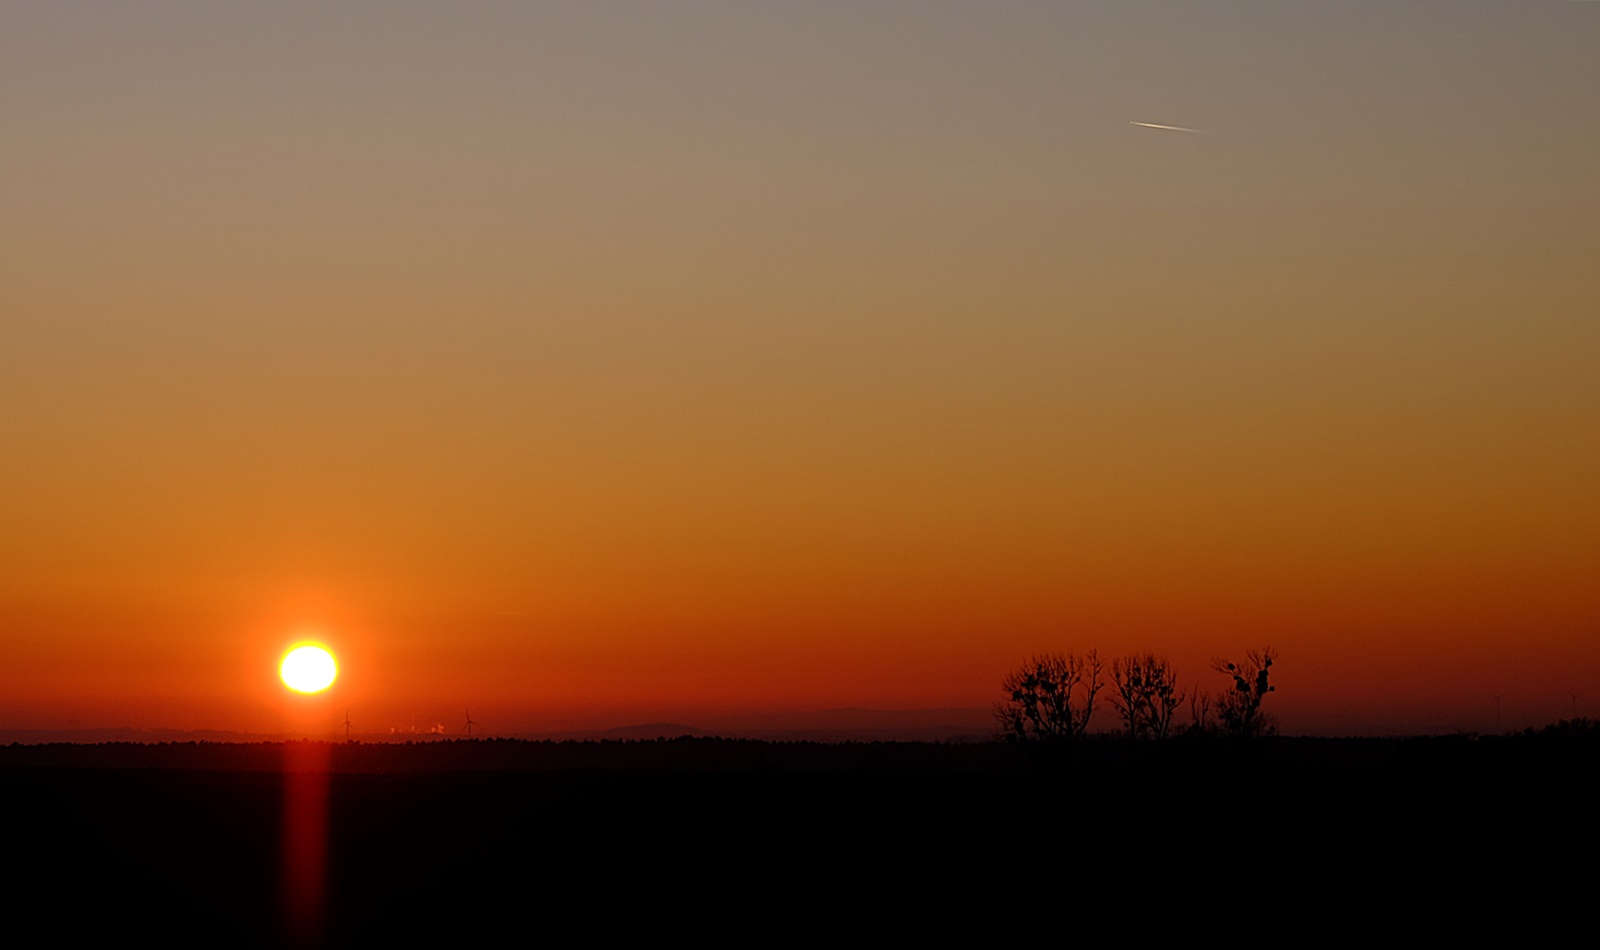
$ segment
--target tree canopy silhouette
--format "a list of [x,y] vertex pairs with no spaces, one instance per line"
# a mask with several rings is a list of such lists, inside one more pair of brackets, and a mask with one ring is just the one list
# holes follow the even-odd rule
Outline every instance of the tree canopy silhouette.
[[1035,655],[1003,679],[1002,686],[1007,699],[996,704],[995,715],[1005,736],[1016,741],[1063,741],[1081,737],[1087,730],[1102,683],[1103,664],[1094,650],[1082,656],[1074,653],[1048,653]]

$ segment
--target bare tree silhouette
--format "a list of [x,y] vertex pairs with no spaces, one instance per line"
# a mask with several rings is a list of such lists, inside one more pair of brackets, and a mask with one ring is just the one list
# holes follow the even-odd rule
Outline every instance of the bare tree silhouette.
[[1017,741],[1059,741],[1079,738],[1086,732],[1094,711],[1096,696],[1102,685],[1103,663],[1093,650],[1082,656],[1072,653],[1047,653],[1034,656],[1003,680],[1002,686],[1007,698],[995,706],[995,715],[1005,737]]
[[1145,736],[1163,740],[1170,734],[1173,716],[1186,697],[1176,689],[1176,674],[1168,660],[1149,652],[1113,659],[1112,670],[1115,693],[1112,700],[1120,712],[1129,736],[1135,739]]
[[1189,706],[1191,718],[1189,729],[1192,734],[1202,735],[1209,734],[1213,728],[1211,719],[1212,705],[1213,701],[1211,695],[1202,690],[1194,689],[1189,696]]
[[1261,649],[1249,651],[1245,662],[1239,664],[1221,659],[1213,660],[1213,669],[1232,678],[1233,686],[1216,697],[1216,713],[1223,731],[1230,736],[1251,737],[1273,734],[1276,730],[1276,723],[1271,715],[1260,710],[1265,694],[1276,691],[1267,681],[1277,653],[1269,646]]

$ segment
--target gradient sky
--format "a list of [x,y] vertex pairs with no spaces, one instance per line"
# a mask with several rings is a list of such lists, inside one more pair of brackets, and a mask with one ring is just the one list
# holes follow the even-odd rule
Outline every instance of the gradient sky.
[[1268,643],[1279,649],[1277,710],[1287,731],[1491,729],[1497,692],[1509,726],[1600,708],[1600,2],[1107,1],[1088,3],[6,3],[0,14],[0,726],[38,728],[130,725],[275,731],[288,713],[274,663],[293,639],[323,637],[345,665],[327,706],[372,728],[473,716],[508,731],[836,708],[987,707],[1007,670],[1036,650],[1161,651],[1189,685],[1222,686],[1207,662]]

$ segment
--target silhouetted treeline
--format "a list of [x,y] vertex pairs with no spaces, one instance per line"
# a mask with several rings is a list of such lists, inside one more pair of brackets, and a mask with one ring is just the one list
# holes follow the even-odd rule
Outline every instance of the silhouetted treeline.
[[[1111,767],[1125,762],[1180,761],[1191,763],[1235,757],[1234,744],[1220,735],[1187,732],[1165,744],[1130,743],[1122,733],[1094,734],[1067,746],[1036,746],[1001,743],[789,742],[690,736],[649,740],[599,741],[542,741],[491,739],[406,743],[341,742],[21,744],[0,746],[0,768],[180,769],[208,771],[282,772],[297,746],[324,750],[321,760],[332,772],[375,773],[527,771],[671,772],[678,771],[1002,771],[1052,762],[1090,760]],[[1272,737],[1255,755],[1286,762],[1312,763],[1324,758],[1330,768],[1349,761],[1385,761],[1417,748],[1452,748],[1464,756],[1491,757],[1527,747],[1583,750],[1600,744],[1600,724],[1580,718],[1501,736],[1454,735],[1412,738],[1348,738]]]
[[[1121,716],[1125,735],[1131,739],[1164,740],[1179,732],[1192,736],[1219,734],[1234,738],[1256,738],[1277,733],[1276,719],[1262,708],[1264,699],[1277,688],[1268,681],[1278,654],[1270,646],[1248,651],[1242,662],[1214,658],[1210,669],[1232,681],[1215,695],[1199,687],[1180,689],[1176,671],[1165,657],[1146,652],[1115,658],[1109,663],[1111,702]],[[1032,656],[1001,680],[1003,698],[993,706],[1001,737],[1013,742],[1058,744],[1088,737],[1106,685],[1107,663],[1092,649],[1086,653],[1050,652]],[[1187,699],[1191,721],[1180,729],[1174,715]]]

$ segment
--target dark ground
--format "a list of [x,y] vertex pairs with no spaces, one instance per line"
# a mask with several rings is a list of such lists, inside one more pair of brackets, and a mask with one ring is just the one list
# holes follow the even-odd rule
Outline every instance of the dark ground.
[[[279,945],[286,942],[284,836],[290,782],[307,781],[328,804],[325,944],[423,943],[668,941],[767,943],[805,938],[1005,944],[1085,937],[1205,935],[1262,943],[1327,932],[1430,936],[1528,913],[1521,936],[1590,908],[1595,892],[1598,737],[1592,732],[1488,739],[1195,741],[1137,745],[1103,740],[1045,755],[1006,745],[814,744],[695,739],[602,743],[451,742],[415,745],[201,744],[0,747],[7,920],[45,921],[54,942],[158,936],[166,944]],[[333,758],[327,775],[284,774],[284,761],[309,747]]]

